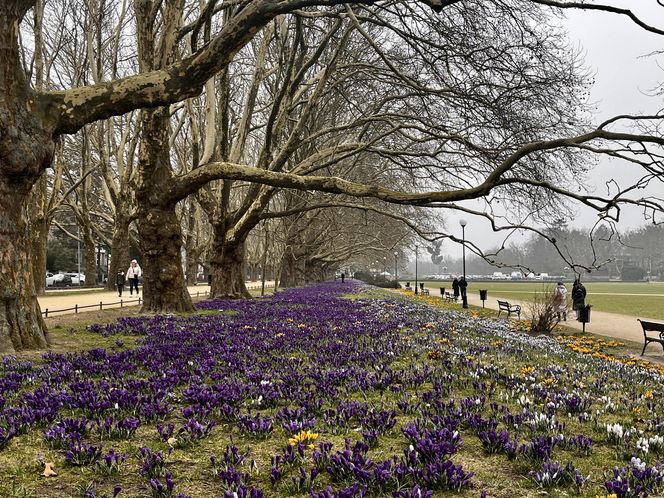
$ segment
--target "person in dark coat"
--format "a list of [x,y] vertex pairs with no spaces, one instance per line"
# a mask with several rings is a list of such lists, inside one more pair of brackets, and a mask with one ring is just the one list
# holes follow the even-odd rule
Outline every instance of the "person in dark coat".
[[455,277],[453,280],[452,285],[454,297],[455,300],[457,300],[459,296],[460,288],[460,284],[458,278]]
[[118,270],[116,278],[116,283],[119,297],[122,297],[122,294],[125,283],[125,276],[124,271],[120,270]]
[[579,314],[579,310],[585,306],[585,299],[587,292],[580,280],[576,279],[573,286],[572,291],[572,297],[573,309],[576,311],[577,319]]
[[466,277],[461,277],[458,284],[461,296],[465,303],[468,284],[465,278]]
[[341,282],[344,283],[345,279],[345,274],[343,271],[341,274]]

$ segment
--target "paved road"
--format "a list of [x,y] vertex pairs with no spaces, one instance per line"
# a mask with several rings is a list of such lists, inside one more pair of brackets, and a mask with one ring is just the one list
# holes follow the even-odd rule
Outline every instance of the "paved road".
[[[644,338],[641,326],[636,317],[632,316],[591,310],[591,321],[586,326],[586,332],[634,342],[643,344]],[[650,344],[643,358],[658,361],[664,360],[664,353],[658,344]],[[562,324],[582,331],[583,325],[575,320],[574,312],[570,310],[567,321]],[[479,291],[468,292],[468,300],[469,304],[481,307],[483,302],[479,299]],[[526,319],[528,302],[509,299],[509,303],[521,305],[522,309],[521,319]],[[485,307],[498,311],[497,299],[489,294],[488,298],[485,302]],[[439,286],[424,286],[429,289],[432,296],[439,296]],[[501,316],[505,316],[504,312]]]
[[[63,312],[54,312],[54,310],[58,310],[75,307],[75,305],[82,306],[95,306],[88,308],[82,308],[80,312],[99,310],[100,301],[103,305],[103,309],[117,308],[121,307],[120,300],[122,299],[122,306],[134,306],[139,305],[136,294],[130,295],[127,289],[123,293],[122,298],[119,298],[117,292],[113,291],[82,289],[75,289],[73,293],[71,288],[66,291],[48,291],[47,295],[38,297],[39,304],[43,312],[49,310],[48,316],[59,316],[70,313],[75,313],[74,309]],[[208,285],[188,286],[189,293],[194,297],[203,297],[209,293],[210,289]],[[262,282],[247,282],[247,289],[260,289]],[[274,285],[273,281],[266,282],[266,287],[270,287]],[[142,299],[142,290],[140,296]]]

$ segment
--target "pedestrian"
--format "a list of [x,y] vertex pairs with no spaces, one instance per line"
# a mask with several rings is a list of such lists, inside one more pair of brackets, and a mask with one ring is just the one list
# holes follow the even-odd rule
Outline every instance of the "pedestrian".
[[125,282],[125,274],[123,270],[118,270],[116,278],[116,283],[119,297],[122,297],[122,293],[124,288]]
[[466,277],[461,277],[459,280],[458,284],[463,303],[466,304],[467,294],[466,295],[468,284],[465,278]]
[[129,282],[130,290],[130,295],[133,295],[133,289],[135,288],[137,296],[139,293],[139,289],[138,287],[139,279],[142,275],[142,271],[140,266],[138,264],[136,259],[133,259],[127,272],[126,271],[126,276]]
[[344,283],[345,279],[345,274],[343,271],[341,274],[341,282]]
[[453,280],[452,285],[454,297],[455,302],[458,299],[460,290],[460,285],[459,281],[457,277],[456,276]]
[[585,306],[585,298],[587,293],[585,288],[578,278],[576,279],[573,286],[572,292],[573,308],[576,312],[577,320],[579,315],[580,309]]
[[562,320],[566,322],[567,310],[567,291],[565,286],[562,282],[558,282],[556,287],[554,291],[553,304],[557,314],[558,321]]

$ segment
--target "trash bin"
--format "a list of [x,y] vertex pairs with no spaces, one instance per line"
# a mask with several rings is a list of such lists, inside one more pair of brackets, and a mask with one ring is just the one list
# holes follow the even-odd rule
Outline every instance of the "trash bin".
[[208,274],[208,285],[212,286],[212,274]]
[[440,287],[440,290],[441,298],[443,298],[445,293],[445,287]]
[[584,306],[579,308],[578,311],[578,316],[577,320],[580,322],[585,323],[589,323],[590,319],[591,305],[586,305]]
[[483,309],[485,305],[485,301],[487,298],[488,290],[484,289],[481,289],[479,290],[480,298],[481,299],[483,304]]
[[591,306],[589,304],[582,307],[578,308],[578,313],[577,320],[582,323],[583,323],[583,332],[585,332],[585,324],[590,322]]

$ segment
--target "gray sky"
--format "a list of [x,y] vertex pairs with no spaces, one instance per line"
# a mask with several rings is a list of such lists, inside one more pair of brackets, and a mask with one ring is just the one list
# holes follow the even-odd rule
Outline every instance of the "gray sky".
[[[648,95],[664,81],[664,56],[647,56],[652,52],[664,49],[664,37],[648,33],[634,24],[624,16],[611,15],[607,13],[573,11],[569,10],[564,23],[571,40],[577,45],[584,55],[586,66],[595,76],[595,84],[592,90],[590,100],[597,108],[594,122],[598,123],[609,117],[619,114],[655,113],[664,106],[664,98]],[[590,179],[598,194],[606,192],[605,181],[611,177],[623,186],[637,178],[632,167],[621,162],[603,159],[595,169]],[[467,217],[468,223],[465,237],[484,249],[501,243],[503,236],[493,233],[485,222]],[[654,0],[640,0],[640,2],[614,2],[615,6],[630,7],[648,23],[664,27],[664,21],[657,22],[663,18],[664,8],[658,6]],[[620,229],[624,230],[643,225],[645,221],[640,211],[634,209],[622,212]],[[596,214],[588,210],[580,209],[574,225],[578,227],[591,226],[596,220]],[[444,242],[442,251],[453,258],[462,256],[460,245]],[[461,235],[458,215],[451,215],[448,222],[448,230]],[[664,196],[664,188],[659,185],[659,196]],[[523,237],[517,237],[511,239],[518,243]]]

